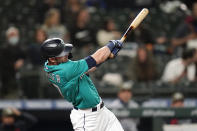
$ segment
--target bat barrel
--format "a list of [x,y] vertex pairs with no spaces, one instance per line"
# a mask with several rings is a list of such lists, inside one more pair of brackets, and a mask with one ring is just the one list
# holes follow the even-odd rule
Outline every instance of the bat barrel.
[[[124,34],[120,40],[122,43],[124,42],[128,35],[130,31],[136,29],[134,28],[138,28],[137,27],[143,20],[145,18],[149,12],[149,10],[145,8],[143,9],[142,10],[136,17],[130,25],[129,27]],[[113,58],[115,56],[111,53],[109,57],[109,58]]]
[[138,27],[138,26],[143,20],[147,15],[149,12],[150,11],[146,8],[142,9],[140,13],[139,13],[130,25],[129,27],[124,34],[120,40],[122,42],[124,42],[130,31]]

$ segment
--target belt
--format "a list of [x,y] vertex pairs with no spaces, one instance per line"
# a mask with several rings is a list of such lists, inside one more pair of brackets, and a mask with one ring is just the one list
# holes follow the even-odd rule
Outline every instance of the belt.
[[[98,109],[98,107],[95,107],[91,108],[93,113],[94,112],[96,111],[103,108],[104,106],[104,102],[102,101],[101,105],[100,103],[100,108]],[[79,110],[79,108],[75,107],[74,108],[74,109]]]

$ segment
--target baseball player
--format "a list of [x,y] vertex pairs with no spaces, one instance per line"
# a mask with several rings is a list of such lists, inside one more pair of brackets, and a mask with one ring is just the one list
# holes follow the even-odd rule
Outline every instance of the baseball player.
[[57,88],[62,96],[68,101],[72,103],[74,107],[70,115],[71,120],[73,127],[74,131],[123,131],[122,127],[118,120],[113,113],[106,108],[95,87],[88,74],[88,73],[93,71],[102,63],[103,63],[112,56],[116,56],[122,47],[122,43],[118,40],[112,40],[105,46],[99,49],[93,54],[81,60],[75,61],[69,60],[72,56],[71,51],[73,47],[72,44],[65,44],[63,40],[58,38],[53,38],[45,41],[41,46],[41,50],[43,57],[47,58],[47,62],[45,63],[44,70],[47,72],[49,81]]

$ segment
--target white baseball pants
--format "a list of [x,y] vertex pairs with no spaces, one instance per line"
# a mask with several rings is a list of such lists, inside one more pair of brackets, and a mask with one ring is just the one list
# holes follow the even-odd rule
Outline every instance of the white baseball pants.
[[94,112],[91,111],[91,109],[83,110],[78,109],[80,110],[73,109],[71,112],[70,116],[73,127],[74,130],[77,131],[124,131],[120,123],[114,114],[104,106],[103,108],[98,110]]

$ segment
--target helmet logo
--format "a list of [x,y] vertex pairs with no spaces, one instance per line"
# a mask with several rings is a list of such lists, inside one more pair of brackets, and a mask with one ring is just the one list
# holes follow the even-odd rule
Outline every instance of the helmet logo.
[[47,47],[57,47],[57,44],[53,43],[55,44],[48,44]]

